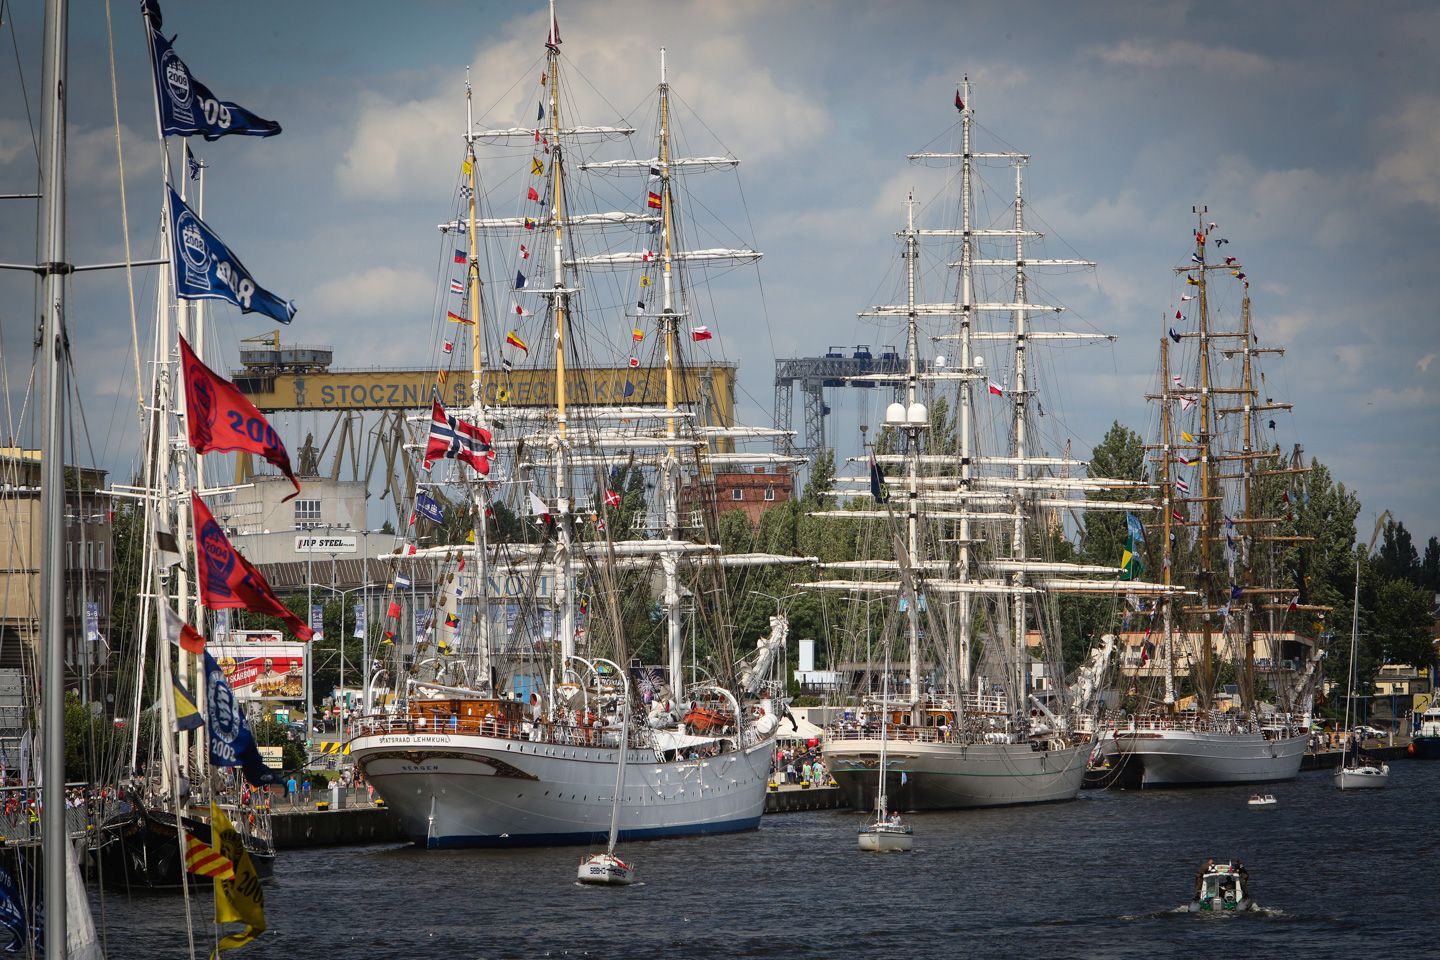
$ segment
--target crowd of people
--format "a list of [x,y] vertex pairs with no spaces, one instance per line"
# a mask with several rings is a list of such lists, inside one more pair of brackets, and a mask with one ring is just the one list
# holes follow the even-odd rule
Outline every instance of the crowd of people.
[[777,749],[773,765],[772,780],[787,784],[806,784],[817,787],[830,785],[829,773],[822,758],[819,745],[806,745],[792,747],[782,746]]

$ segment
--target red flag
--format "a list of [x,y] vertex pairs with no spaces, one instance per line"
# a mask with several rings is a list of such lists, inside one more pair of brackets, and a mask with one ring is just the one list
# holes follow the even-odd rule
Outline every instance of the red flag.
[[541,197],[535,187],[531,186],[528,189],[527,199],[536,202],[541,202]]
[[206,646],[204,637],[165,604],[161,609],[165,625],[165,633],[171,643],[197,656],[204,653]]
[[238,608],[279,617],[292,634],[302,641],[310,641],[313,631],[279,601],[260,572],[234,549],[199,495],[192,493],[198,564],[198,586],[203,603],[210,609]]
[[551,12],[551,23],[549,32],[546,43],[547,48],[558,53],[558,47],[562,42],[558,25],[558,20],[552,5]]
[[957,110],[964,110],[964,103],[961,97],[960,91],[957,87],[954,104]]
[[398,619],[401,615],[401,607],[398,601],[390,601],[387,611],[387,617],[394,619]]
[[657,209],[661,207],[661,196],[653,191],[649,191],[647,195],[647,203],[648,207]]
[[1003,396],[1004,392],[1001,386],[992,381],[987,381],[989,394]]
[[700,326],[692,329],[692,340],[695,342],[707,341],[712,339],[712,335],[707,326]]
[[606,489],[605,493],[604,500],[606,506],[617,507],[621,504],[621,495],[615,491]]
[[289,455],[279,437],[256,407],[228,380],[218,375],[197,358],[182,336],[179,340],[186,397],[186,416],[190,445],[199,453],[240,451],[258,454],[281,471],[295,485],[295,492],[283,499],[282,503],[298,495],[302,487],[292,470]]

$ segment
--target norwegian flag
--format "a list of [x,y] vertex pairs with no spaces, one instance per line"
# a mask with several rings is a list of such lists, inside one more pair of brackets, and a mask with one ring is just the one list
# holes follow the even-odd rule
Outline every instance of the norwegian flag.
[[492,437],[489,431],[448,414],[438,401],[433,401],[431,425],[425,455],[426,462],[444,458],[457,459],[467,464],[483,476],[489,473],[492,450]]

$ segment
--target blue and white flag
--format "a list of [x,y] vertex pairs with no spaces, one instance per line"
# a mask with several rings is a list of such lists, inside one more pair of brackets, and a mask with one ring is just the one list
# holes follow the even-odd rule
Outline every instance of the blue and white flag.
[[220,101],[206,86],[195,79],[185,64],[172,49],[172,41],[167,41],[160,32],[158,4],[147,0],[142,12],[152,13],[148,25],[158,108],[163,135],[183,136],[201,135],[210,142],[231,134],[265,137],[280,134],[281,126],[277,123],[260,117],[235,103]]
[[260,313],[282,323],[290,323],[296,311],[293,301],[286,301],[259,286],[245,268],[209,227],[170,189],[170,218],[174,282],[177,297],[191,300],[210,299],[224,300],[236,305],[244,312]]
[[438,524],[442,523],[444,519],[443,511],[438,502],[425,491],[420,491],[417,495],[415,502],[415,511],[432,522]]
[[1142,522],[1134,514],[1127,512],[1126,517],[1127,531],[1129,536],[1137,543],[1143,543],[1145,538]]
[[31,928],[28,921],[26,904],[20,888],[15,882],[7,868],[0,866],[0,927],[9,932],[13,940],[5,952],[20,952],[30,941]]
[[357,639],[362,639],[366,637],[367,633],[367,609],[365,603],[356,603],[353,607],[353,611],[355,624],[352,636]]
[[210,759],[211,765],[242,768],[245,779],[255,786],[282,783],[282,774],[266,766],[260,754],[253,736],[246,725],[242,709],[216,660],[207,651],[204,655],[205,665],[205,692]]

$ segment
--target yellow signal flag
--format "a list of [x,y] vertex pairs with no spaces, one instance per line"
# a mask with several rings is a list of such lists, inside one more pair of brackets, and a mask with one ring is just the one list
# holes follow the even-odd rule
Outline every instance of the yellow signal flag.
[[212,801],[211,808],[212,839],[219,854],[234,864],[234,877],[214,882],[214,909],[216,923],[239,922],[245,924],[245,929],[221,937],[211,955],[211,960],[218,960],[220,952],[248,945],[267,929],[264,907],[264,893],[253,863],[238,833],[221,808]]
[[651,283],[651,278],[647,275],[643,275],[640,279],[640,287],[648,287]]
[[532,174],[537,176],[543,175],[545,171],[545,167],[542,161],[537,157],[532,158],[532,165],[531,170]]
[[1195,442],[1194,436],[1187,432],[1181,431],[1181,438],[1184,442],[1191,443]]
[[467,158],[462,165],[462,172],[467,176],[471,175],[473,171],[473,162]]

